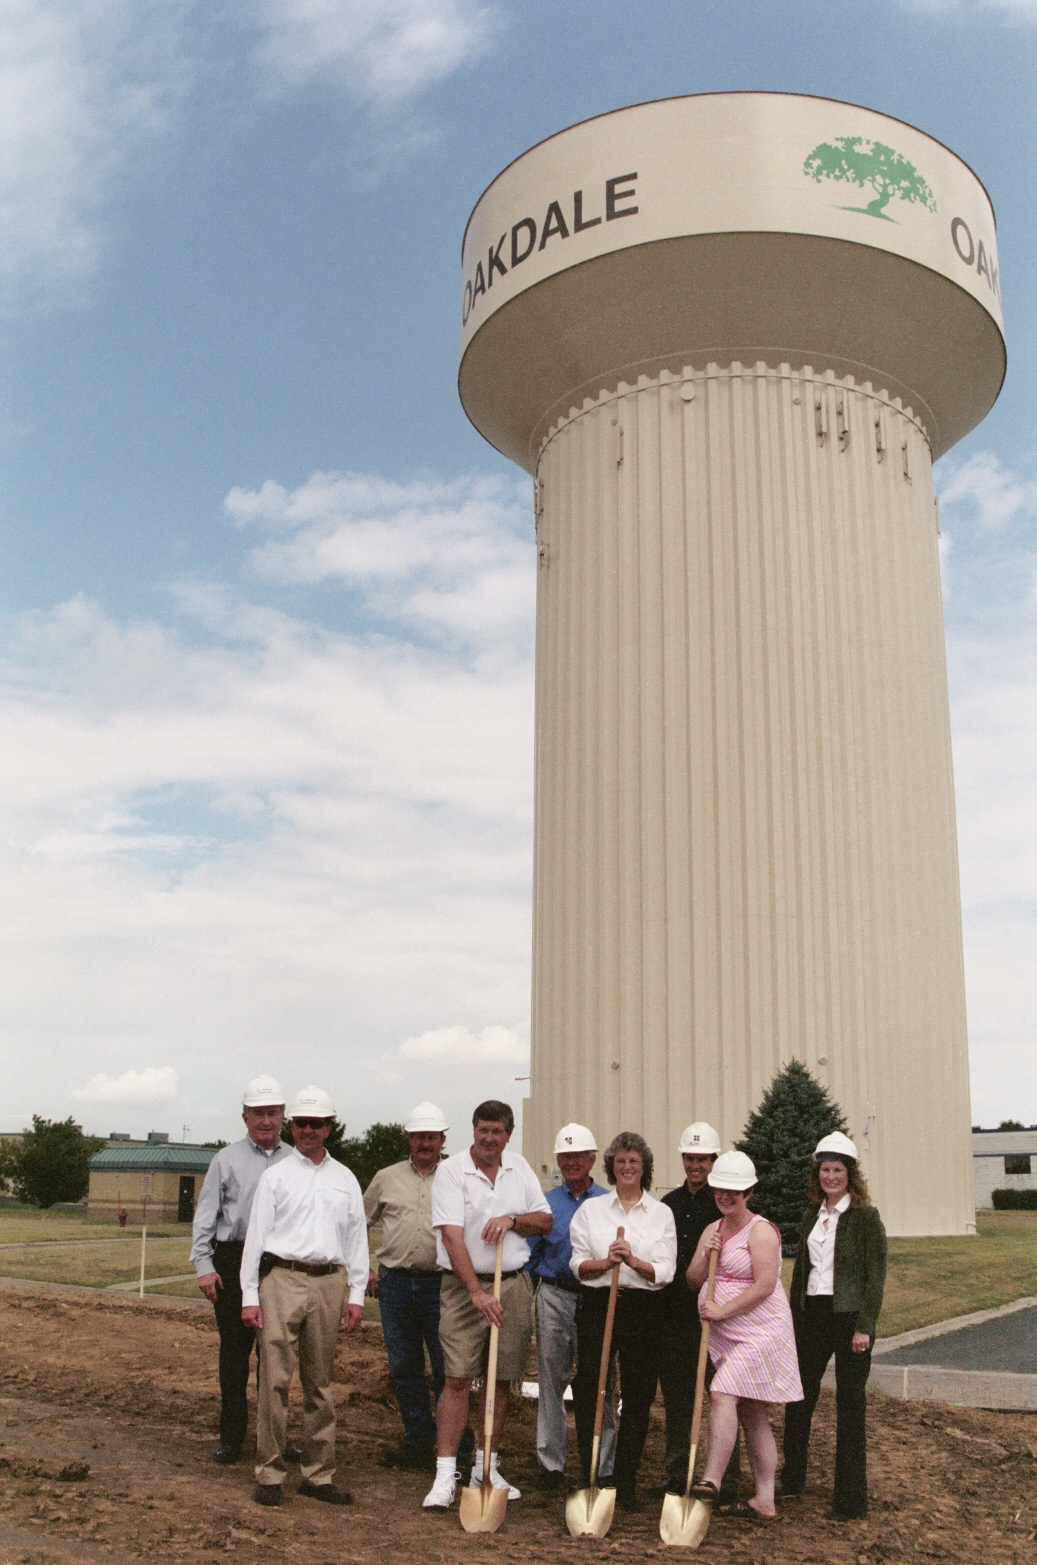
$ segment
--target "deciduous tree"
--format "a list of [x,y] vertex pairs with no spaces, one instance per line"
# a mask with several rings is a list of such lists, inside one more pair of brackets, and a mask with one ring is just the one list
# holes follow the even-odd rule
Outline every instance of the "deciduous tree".
[[33,1128],[24,1132],[22,1141],[9,1150],[6,1170],[18,1199],[46,1209],[58,1202],[77,1202],[87,1194],[89,1183],[88,1160],[106,1144],[102,1139],[85,1136],[80,1126],[70,1118],[56,1123],[33,1114]]
[[895,195],[905,202],[920,204],[930,211],[936,211],[936,199],[926,181],[903,155],[883,143],[870,141],[860,136],[838,137],[834,143],[821,143],[805,158],[803,172],[819,183],[824,179],[849,182],[863,188],[870,186],[875,192],[874,198],[864,207],[846,208],[891,221],[884,209]]

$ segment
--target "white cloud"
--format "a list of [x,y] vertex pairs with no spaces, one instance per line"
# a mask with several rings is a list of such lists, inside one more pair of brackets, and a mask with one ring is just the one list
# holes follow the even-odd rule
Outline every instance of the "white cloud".
[[8,310],[72,299],[95,272],[108,242],[111,204],[162,148],[174,140],[197,105],[230,123],[268,102],[317,83],[377,116],[377,133],[398,157],[422,146],[430,131],[413,117],[420,98],[449,75],[485,54],[497,31],[496,9],[472,0],[245,0],[245,4],[201,7],[188,0],[3,0],[0,20],[0,307]]
[[961,464],[945,460],[938,472],[946,566],[951,588],[946,605],[970,1039],[973,1068],[973,1114],[977,1123],[991,1124],[1003,1117],[1037,1120],[1037,830],[1033,813],[1034,780],[1037,775],[1037,611],[1035,598],[1037,486],[1025,473],[1008,469],[990,452],[981,452]]
[[436,1062],[476,1069],[488,1065],[529,1065],[529,1045],[516,1030],[497,1025],[486,1026],[478,1035],[465,1026],[457,1025],[427,1031],[418,1036],[408,1038],[399,1049],[400,1058],[406,1061]]
[[[69,1070],[117,1078],[143,1056],[173,1061],[188,1120],[224,1103],[228,1135],[243,1080],[270,1069],[287,1088],[315,1079],[348,1103],[351,1125],[400,1117],[414,1097],[433,1096],[461,1126],[471,1108],[469,1072],[447,1059],[401,1063],[398,1044],[448,1015],[484,1041],[480,1096],[514,1092],[515,1062],[493,1028],[521,1036],[528,1023],[532,759],[531,623],[520,636],[514,603],[504,592],[486,604],[483,560],[518,547],[530,580],[536,574],[530,514],[520,544],[508,492],[485,501],[481,552],[470,482],[430,501],[445,537],[466,540],[473,563],[442,578],[437,560],[414,561],[385,587],[385,572],[355,576],[362,610],[379,593],[380,630],[344,634],[252,601],[227,585],[185,582],[174,595],[174,624],[117,621],[83,598],[7,622],[0,682],[0,870],[6,887],[0,956],[6,975],[0,1022],[17,1066],[18,1096],[48,1113],[68,1113]],[[440,597],[452,594],[460,624],[483,623],[478,644],[443,632]],[[384,503],[379,523],[406,531],[400,516]],[[501,645],[493,648],[493,614],[502,619]]]
[[332,580],[355,593],[367,612],[429,635],[454,638],[476,647],[503,649],[517,641],[528,649],[533,626],[535,583],[531,570],[531,502],[528,480],[465,478],[448,484],[423,481],[399,484],[358,474],[317,473],[292,493],[269,481],[256,491],[233,488],[226,500],[226,511],[240,527],[263,525],[272,536],[250,554],[254,570],[269,582],[310,585]]
[[962,19],[980,18],[992,14],[1010,24],[1015,23],[1026,25],[1037,22],[1037,0],[900,0],[900,4],[909,10],[932,16]]
[[398,106],[486,53],[499,28],[497,8],[474,0],[260,0],[255,7],[258,61],[273,79],[287,88],[318,81],[334,84],[382,108]]
[[171,1067],[149,1067],[139,1072],[130,1068],[114,1079],[102,1072],[93,1076],[84,1088],[73,1091],[72,1096],[79,1101],[99,1105],[120,1105],[134,1107],[153,1107],[174,1101],[177,1095],[178,1073]]

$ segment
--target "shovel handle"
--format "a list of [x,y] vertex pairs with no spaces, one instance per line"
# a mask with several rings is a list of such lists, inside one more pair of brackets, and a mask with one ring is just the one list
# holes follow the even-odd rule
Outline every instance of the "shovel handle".
[[[612,1268],[608,1305],[602,1346],[593,1435],[595,1440],[599,1442],[602,1430],[605,1400],[619,1281],[620,1263],[616,1263]],[[618,1227],[616,1239],[621,1241],[625,1235],[624,1227]]]
[[[693,1469],[700,1434],[711,1323],[707,1320],[702,1323],[697,1369],[690,1443],[689,1466],[685,1495],[689,1493],[694,1474]],[[719,1252],[714,1249],[710,1254],[706,1296],[706,1302],[713,1302],[715,1278]]]
[[[491,1324],[490,1331],[484,1402],[485,1406],[484,1429],[484,1487],[490,1485],[491,1453],[495,1408],[495,1397],[499,1341],[499,1326]],[[496,1301],[500,1302],[501,1288],[503,1236],[496,1243],[493,1296]]]

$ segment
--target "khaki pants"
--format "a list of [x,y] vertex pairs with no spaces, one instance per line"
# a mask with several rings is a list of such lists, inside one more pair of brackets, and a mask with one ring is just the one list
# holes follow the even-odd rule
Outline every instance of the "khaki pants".
[[342,1271],[319,1277],[275,1267],[262,1281],[259,1291],[264,1323],[260,1335],[262,1358],[258,1405],[256,1479],[261,1484],[282,1484],[287,1473],[283,1455],[287,1424],[289,1388],[297,1363],[303,1392],[303,1446],[302,1477],[316,1484],[333,1482],[335,1468],[336,1409],[330,1389],[338,1331],[343,1312],[346,1280]]

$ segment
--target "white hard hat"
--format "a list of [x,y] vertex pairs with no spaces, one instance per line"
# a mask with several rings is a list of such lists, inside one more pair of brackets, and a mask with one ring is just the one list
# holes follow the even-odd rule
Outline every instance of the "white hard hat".
[[705,1122],[694,1122],[685,1128],[681,1135],[678,1150],[679,1154],[695,1154],[720,1155],[721,1145],[718,1133],[712,1126]]
[[425,1100],[412,1109],[404,1125],[404,1129],[407,1133],[430,1132],[446,1132],[449,1128],[442,1110],[432,1103]]
[[571,1122],[562,1127],[556,1137],[554,1147],[555,1155],[571,1152],[590,1152],[598,1150],[594,1135],[588,1128],[575,1122]]
[[836,1131],[822,1138],[815,1149],[814,1155],[815,1161],[819,1162],[823,1161],[826,1154],[858,1160],[858,1153],[855,1144],[842,1132]]
[[302,1117],[325,1118],[334,1118],[336,1112],[330,1096],[321,1088],[314,1086],[308,1086],[298,1091],[289,1109],[289,1118]]
[[261,1075],[249,1081],[244,1090],[243,1099],[243,1107],[250,1108],[272,1106],[284,1107],[286,1099],[280,1084],[271,1075]]
[[733,1150],[719,1156],[708,1176],[707,1183],[714,1188],[738,1191],[744,1191],[757,1183],[757,1174],[754,1164],[746,1154]]

